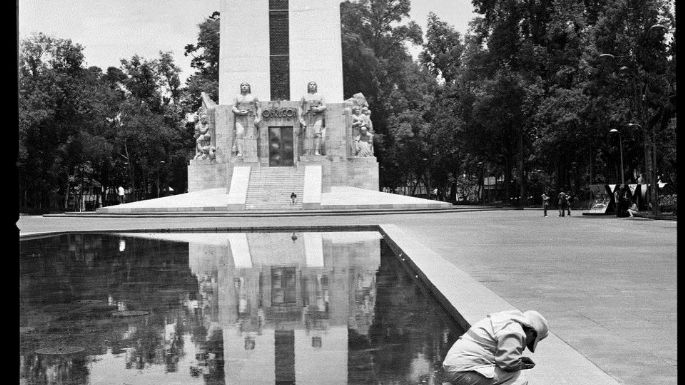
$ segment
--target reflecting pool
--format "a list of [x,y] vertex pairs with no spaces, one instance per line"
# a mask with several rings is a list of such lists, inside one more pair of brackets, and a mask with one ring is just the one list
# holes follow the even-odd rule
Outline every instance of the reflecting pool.
[[462,331],[399,261],[377,232],[165,233],[71,234],[20,242],[20,382],[26,384],[439,384],[437,371],[442,357]]

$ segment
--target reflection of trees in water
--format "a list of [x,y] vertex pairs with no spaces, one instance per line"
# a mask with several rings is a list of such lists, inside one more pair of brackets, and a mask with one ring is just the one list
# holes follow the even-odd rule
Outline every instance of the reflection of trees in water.
[[197,330],[201,333],[193,336],[197,348],[196,359],[196,365],[191,366],[190,372],[191,376],[196,377],[202,375],[206,384],[211,385],[217,385],[224,384],[224,346],[222,329],[215,327],[210,329],[208,339],[207,336],[207,330],[201,325]]
[[[125,251],[119,252],[119,237],[104,235],[65,235],[22,243],[20,261],[20,325],[25,330],[20,337],[20,353],[22,357],[22,376],[29,383],[52,383],[46,379],[60,375],[67,383],[83,383],[88,376],[87,357],[104,355],[110,347],[112,354],[125,354],[125,367],[140,369],[150,365],[165,365],[166,372],[175,372],[180,358],[184,356],[183,335],[198,330],[203,323],[203,311],[183,306],[190,298],[198,298],[198,282],[188,268],[188,245],[154,240],[136,239],[128,242]],[[198,358],[198,362],[210,362],[214,368],[205,375],[206,383],[223,383],[223,344],[220,330],[213,332],[208,340],[203,336],[191,336],[207,355]],[[82,359],[75,361],[55,356],[49,360],[33,353],[36,349],[47,346],[56,347],[66,345],[80,346],[86,349]],[[133,317],[111,317],[111,311],[118,310],[146,310],[149,315]]]
[[[363,384],[380,382],[405,383],[416,373],[411,373],[414,360],[420,357],[428,361],[434,370],[439,368],[442,358],[451,345],[462,332],[456,324],[443,315],[443,309],[418,286],[386,244],[382,243],[381,263],[376,278],[376,295],[375,312],[372,325],[367,336],[359,334],[354,330],[349,331],[349,348],[350,382]],[[424,373],[419,380],[433,377],[433,373]]]
[[[210,268],[199,277],[192,275],[188,265],[188,248],[185,244],[143,239],[127,239],[126,250],[119,252],[119,237],[92,235],[77,237],[71,235],[22,244],[20,263],[21,303],[21,326],[25,328],[21,338],[22,376],[29,383],[48,383],[48,377],[58,373],[77,382],[87,381],[88,367],[82,362],[47,364],[32,353],[47,344],[77,345],[86,348],[85,361],[109,351],[120,358],[121,366],[133,369],[162,364],[167,372],[178,372],[179,360],[186,356],[189,348],[183,345],[183,335],[190,334],[197,355],[187,358],[192,362],[189,376],[202,377],[207,384],[224,384],[224,340],[218,321],[217,271]],[[419,289],[394,256],[383,246],[380,269],[375,278],[351,266],[348,280],[354,305],[349,308],[349,383],[407,382],[412,375],[431,376],[422,368],[416,369],[418,361],[437,363],[455,338],[455,333],[447,331],[450,323],[436,315],[443,311]],[[312,346],[322,346],[320,330],[327,330],[330,283],[326,273],[312,270],[300,278],[302,301],[297,313],[312,339]],[[236,307],[242,330],[258,333],[265,317],[260,301]],[[279,269],[272,284],[283,292],[271,293],[273,301],[291,304],[297,276],[290,272]],[[112,318],[110,304],[121,310],[145,310],[150,314],[132,318]],[[258,276],[257,298],[262,299],[262,274]],[[241,292],[242,282],[238,280],[237,301],[249,294]],[[273,271],[270,266],[264,276],[271,279]],[[85,244],[102,246],[99,251]],[[77,300],[94,300],[88,304]],[[275,323],[275,314],[268,314]]]
[[86,359],[83,353],[75,355],[50,355],[34,354],[23,359],[21,367],[21,377],[28,379],[28,384],[43,384],[47,385],[58,384],[84,384],[88,383],[88,377],[89,373],[86,364]]

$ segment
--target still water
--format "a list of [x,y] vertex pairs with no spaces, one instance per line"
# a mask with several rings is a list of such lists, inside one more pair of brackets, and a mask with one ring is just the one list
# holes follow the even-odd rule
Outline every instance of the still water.
[[376,232],[317,232],[273,233],[171,233],[71,234],[20,242],[20,380],[22,384],[383,384],[436,384],[440,360],[462,331],[414,279]]

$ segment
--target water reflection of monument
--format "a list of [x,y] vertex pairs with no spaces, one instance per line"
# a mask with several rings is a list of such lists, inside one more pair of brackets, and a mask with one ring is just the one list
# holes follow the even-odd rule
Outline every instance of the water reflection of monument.
[[[200,286],[201,296],[210,302],[205,305],[212,310],[207,314],[215,314],[218,309],[218,317],[206,321],[223,329],[223,349],[226,383],[270,384],[297,380],[297,384],[347,383],[348,349],[348,327],[366,335],[373,320],[375,296],[375,277],[380,261],[379,233],[354,233],[295,233],[235,234],[223,235],[229,239],[224,245],[212,245],[190,242],[189,249],[191,271],[198,277],[211,277],[216,271],[216,284]],[[322,379],[320,369],[326,367],[326,376]]]
[[[210,233],[170,233],[69,236],[22,244],[21,271],[21,377],[29,383],[179,383],[189,384],[278,383],[433,383],[432,365],[439,364],[442,355],[460,333],[451,332],[438,306],[426,297],[374,231],[353,233],[277,233],[255,234]],[[81,356],[36,354],[41,349],[65,346],[84,347]],[[146,315],[129,317],[111,317],[111,311],[142,311]]]

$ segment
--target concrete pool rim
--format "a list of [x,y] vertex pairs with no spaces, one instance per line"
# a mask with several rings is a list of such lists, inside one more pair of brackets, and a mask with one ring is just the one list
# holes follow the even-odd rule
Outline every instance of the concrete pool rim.
[[[20,241],[30,240],[66,234],[107,234],[125,232],[166,232],[170,233],[183,232],[277,232],[312,231],[320,232],[331,231],[378,231],[392,250],[417,276],[454,320],[465,329],[491,312],[517,308],[499,296],[397,226],[390,224],[370,225],[296,226],[199,227],[187,228],[139,228],[115,230],[55,231],[20,234]],[[527,373],[530,385],[555,384],[581,384],[612,385],[620,383],[553,333],[554,323],[550,320],[552,333],[539,347],[533,357],[537,365],[535,369]]]

